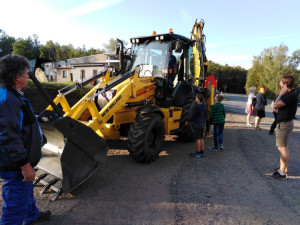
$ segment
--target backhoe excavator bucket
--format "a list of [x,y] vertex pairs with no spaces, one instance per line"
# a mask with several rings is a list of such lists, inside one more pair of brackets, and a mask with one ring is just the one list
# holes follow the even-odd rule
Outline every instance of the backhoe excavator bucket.
[[[40,180],[37,176],[38,181],[44,184],[55,191],[64,193],[65,194],[70,192],[86,180],[96,169],[100,163],[103,163],[107,155],[108,147],[105,141],[100,137],[89,127],[69,117],[60,117],[51,124],[48,122],[40,124],[47,139],[47,144],[42,148],[43,155],[37,167],[42,172],[39,172]],[[47,178],[49,173],[53,179]],[[61,185],[61,190],[59,187]]]
[[[32,72],[36,70],[33,69],[29,74],[30,77],[50,105],[52,106],[53,110],[46,110],[38,116],[43,132],[45,138],[42,150],[43,155],[40,161],[36,167],[37,169],[34,184],[39,182],[45,185],[41,192],[42,193],[49,188],[57,192],[52,198],[53,202],[61,193],[65,194],[70,192],[82,183],[96,170],[100,163],[103,163],[107,155],[108,147],[105,141],[99,136],[89,127],[82,123],[67,116],[64,117],[64,113],[52,100],[47,92]],[[73,91],[105,75],[106,71],[91,78],[72,89]]]

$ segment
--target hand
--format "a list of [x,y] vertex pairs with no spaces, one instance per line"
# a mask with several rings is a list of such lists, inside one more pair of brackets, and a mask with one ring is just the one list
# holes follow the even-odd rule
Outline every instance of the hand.
[[281,96],[285,95],[288,91],[288,88],[285,86],[281,88],[279,95]]
[[187,122],[186,120],[185,125],[188,126],[188,121]]
[[21,168],[23,176],[24,177],[23,182],[29,182],[34,181],[35,177],[35,171],[30,164],[31,163],[28,163],[23,166]]

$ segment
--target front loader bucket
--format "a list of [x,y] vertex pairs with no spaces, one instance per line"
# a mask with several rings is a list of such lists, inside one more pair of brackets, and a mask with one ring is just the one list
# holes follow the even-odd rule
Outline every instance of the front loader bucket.
[[[105,141],[100,137],[89,127],[69,117],[61,117],[54,122],[52,127],[48,125],[46,126],[41,124],[48,143],[43,149],[43,156],[38,165],[37,168],[55,177],[58,181],[62,180],[62,192],[65,194],[70,192],[86,180],[96,169],[100,163],[103,163],[107,155],[108,147]],[[50,144],[56,146],[56,149],[62,149],[62,153],[54,152],[45,147]],[[63,143],[65,147],[62,147]]]

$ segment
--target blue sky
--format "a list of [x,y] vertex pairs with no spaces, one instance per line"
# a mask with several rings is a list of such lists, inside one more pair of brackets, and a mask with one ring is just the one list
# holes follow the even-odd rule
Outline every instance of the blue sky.
[[251,68],[253,56],[257,56],[266,48],[277,46],[284,44],[289,47],[289,54],[300,48],[300,18],[299,14],[300,0],[288,0],[284,1],[274,0],[213,0],[209,1],[193,0],[154,0],[148,1],[134,0],[13,0],[0,0],[1,7],[0,22],[0,27],[10,36],[26,38],[34,34],[38,35],[41,44],[45,44],[49,39],[60,44],[71,44],[75,47],[98,48],[103,48],[103,44],[108,42],[109,38],[118,38],[129,42],[129,37],[150,35],[154,29],[157,33],[166,33],[172,27],[176,33],[189,37],[193,25],[196,19],[205,19],[204,33],[207,39],[206,45],[208,59],[223,65],[237,66],[239,65],[247,69]]

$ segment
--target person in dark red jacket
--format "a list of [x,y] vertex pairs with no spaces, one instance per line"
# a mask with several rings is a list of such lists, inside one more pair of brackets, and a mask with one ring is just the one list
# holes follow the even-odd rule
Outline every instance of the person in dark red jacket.
[[3,203],[1,219],[1,224],[12,224],[25,225],[43,221],[50,218],[51,211],[41,212],[36,206],[33,194],[33,181],[35,178],[35,172],[34,167],[39,161],[41,157],[42,133],[39,125],[36,119],[28,99],[24,98],[22,90],[27,84],[29,64],[28,60],[22,56],[12,55],[6,55],[0,59],[0,176],[4,181],[2,187],[2,193]]

